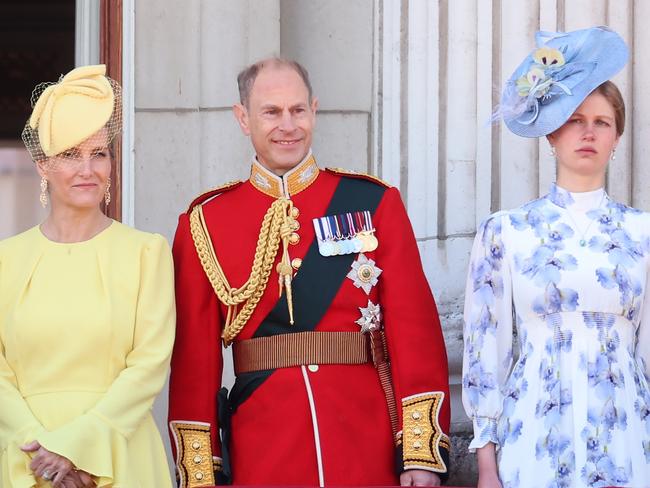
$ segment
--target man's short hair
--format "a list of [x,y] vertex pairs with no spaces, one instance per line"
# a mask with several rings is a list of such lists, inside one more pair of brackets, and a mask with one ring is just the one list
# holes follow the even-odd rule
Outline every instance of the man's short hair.
[[240,72],[237,77],[238,86],[241,104],[247,107],[249,100],[251,91],[256,78],[263,68],[271,67],[272,68],[279,68],[284,67],[292,69],[297,72],[303,81],[308,91],[309,99],[310,104],[312,100],[312,87],[309,78],[308,71],[301,64],[296,61],[278,57],[274,57],[261,60],[247,67]]

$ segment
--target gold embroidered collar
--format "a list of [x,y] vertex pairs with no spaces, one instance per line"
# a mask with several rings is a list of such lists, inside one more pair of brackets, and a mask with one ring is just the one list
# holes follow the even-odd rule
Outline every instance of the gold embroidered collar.
[[319,170],[315,158],[310,151],[302,162],[281,177],[273,173],[260,164],[255,157],[253,161],[250,179],[251,184],[260,191],[266,194],[276,198],[284,197],[288,198],[302,191],[312,184],[318,176]]

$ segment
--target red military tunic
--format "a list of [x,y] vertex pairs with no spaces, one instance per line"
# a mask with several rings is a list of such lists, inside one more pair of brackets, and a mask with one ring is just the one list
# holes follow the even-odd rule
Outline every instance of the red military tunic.
[[[447,358],[435,303],[423,272],[416,240],[397,189],[384,186],[372,220],[379,245],[375,251],[364,253],[382,270],[377,283],[367,293],[347,277],[341,282],[328,309],[316,325],[315,331],[361,331],[356,322],[370,302],[381,307],[397,408],[399,431],[393,439],[385,394],[373,364],[314,364],[275,369],[250,391],[232,415],[229,454],[233,485],[396,485],[402,469],[426,469],[445,477],[448,461],[449,404]],[[220,341],[227,309],[218,298],[202,264],[190,230],[189,213],[181,214],[173,248],[176,270],[177,336],[172,362],[169,417],[181,486],[208,486],[219,482],[222,450],[219,434],[217,395],[221,385],[223,359]],[[299,211],[299,241],[289,246],[290,258],[304,258],[316,235],[312,220],[327,215],[328,205],[342,179],[365,178],[364,185],[384,185],[365,176],[318,169],[311,155],[281,179],[254,161],[250,180],[202,195],[190,206],[202,205],[205,222],[218,261],[231,286],[238,287],[248,280],[264,215],[277,197],[288,196]],[[235,338],[235,342],[252,338],[278,301],[278,277],[274,266],[268,285],[249,321]],[[318,294],[326,275],[300,285]],[[281,324],[290,334],[294,325]]]

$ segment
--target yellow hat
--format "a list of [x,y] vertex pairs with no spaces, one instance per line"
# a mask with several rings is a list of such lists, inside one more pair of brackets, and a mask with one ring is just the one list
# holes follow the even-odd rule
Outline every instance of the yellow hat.
[[33,98],[38,98],[33,105],[33,112],[23,132],[23,139],[34,160],[38,161],[61,153],[78,145],[103,128],[109,126],[109,140],[120,130],[121,110],[119,84],[105,76],[106,70],[105,65],[94,65],[75,68],[56,83],[39,84],[34,91]]

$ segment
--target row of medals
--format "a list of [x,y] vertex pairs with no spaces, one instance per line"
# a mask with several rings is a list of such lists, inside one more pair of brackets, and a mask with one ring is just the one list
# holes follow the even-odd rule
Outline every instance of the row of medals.
[[351,237],[326,240],[319,243],[319,252],[324,256],[347,255],[345,254],[372,252],[378,248],[378,240],[374,235],[374,231],[362,231]]

